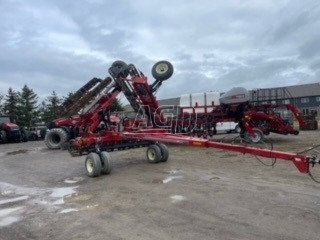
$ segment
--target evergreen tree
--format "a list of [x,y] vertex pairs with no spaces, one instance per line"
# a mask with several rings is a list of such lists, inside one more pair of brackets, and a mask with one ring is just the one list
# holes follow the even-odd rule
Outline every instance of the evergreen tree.
[[3,106],[3,110],[4,114],[7,114],[15,118],[17,118],[19,115],[18,105],[19,99],[19,93],[15,91],[10,87],[6,96],[5,99]]
[[46,100],[41,103],[40,112],[41,110],[41,119],[46,123],[48,123],[57,118],[58,118],[58,116],[60,108],[62,101],[62,99],[58,97],[58,96],[54,90],[51,95],[52,96],[47,97]]
[[19,94],[18,105],[19,114],[18,121],[21,126],[24,126],[29,127],[33,125],[37,122],[39,116],[39,112],[37,108],[37,98],[38,100],[37,94],[35,94],[33,90],[26,85],[24,85],[24,86]]
[[3,99],[4,101],[4,96],[0,93],[0,115],[3,114],[4,114],[4,106]]

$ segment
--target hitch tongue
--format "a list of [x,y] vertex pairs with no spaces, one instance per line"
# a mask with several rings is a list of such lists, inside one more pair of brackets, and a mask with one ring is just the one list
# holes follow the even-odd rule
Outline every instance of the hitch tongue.
[[315,164],[320,164],[320,157],[317,156],[319,155],[315,153],[311,155],[309,162],[312,166],[313,168]]

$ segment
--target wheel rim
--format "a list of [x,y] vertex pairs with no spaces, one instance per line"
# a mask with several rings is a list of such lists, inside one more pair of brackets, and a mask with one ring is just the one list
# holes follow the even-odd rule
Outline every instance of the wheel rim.
[[88,172],[91,173],[93,172],[94,167],[93,160],[92,159],[88,159],[86,163],[86,167]]
[[149,149],[148,152],[148,156],[149,160],[154,161],[156,156],[156,153],[154,149]]
[[255,132],[253,137],[252,135],[251,138],[252,142],[256,143],[260,141],[261,139],[261,137],[259,133],[257,132]]
[[169,68],[167,64],[163,63],[161,63],[157,65],[155,69],[156,73],[161,74],[162,74],[168,71]]

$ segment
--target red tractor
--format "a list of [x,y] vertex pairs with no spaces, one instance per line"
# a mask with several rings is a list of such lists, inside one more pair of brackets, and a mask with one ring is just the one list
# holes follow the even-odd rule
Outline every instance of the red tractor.
[[26,131],[18,126],[15,122],[14,118],[10,116],[6,115],[2,116],[0,116],[0,143],[15,142],[27,141],[28,140],[27,136]]

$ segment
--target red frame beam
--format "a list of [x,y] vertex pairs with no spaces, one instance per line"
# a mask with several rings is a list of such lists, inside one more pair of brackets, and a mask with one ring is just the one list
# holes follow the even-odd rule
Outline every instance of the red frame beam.
[[256,148],[251,146],[246,146],[224,143],[217,142],[204,139],[175,135],[173,134],[162,132],[157,129],[155,130],[151,129],[149,130],[134,132],[127,132],[121,133],[128,139],[134,139],[147,140],[156,142],[160,142],[185,145],[196,147],[200,147],[213,148],[231,151],[238,152],[244,154],[249,154],[269,158],[273,158],[285,160],[292,161],[301,173],[309,173],[309,161],[310,157],[294,153],[265,149]]

